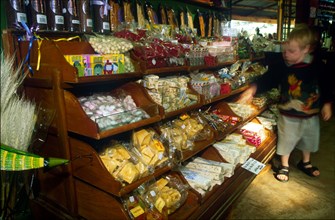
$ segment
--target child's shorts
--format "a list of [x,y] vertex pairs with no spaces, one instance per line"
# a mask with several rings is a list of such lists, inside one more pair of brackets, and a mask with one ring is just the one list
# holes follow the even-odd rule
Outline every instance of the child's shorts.
[[279,114],[278,123],[278,132],[277,155],[289,155],[295,147],[300,150],[312,152],[316,152],[319,148],[320,131],[319,116],[317,115],[313,116],[309,118],[300,118],[290,117]]

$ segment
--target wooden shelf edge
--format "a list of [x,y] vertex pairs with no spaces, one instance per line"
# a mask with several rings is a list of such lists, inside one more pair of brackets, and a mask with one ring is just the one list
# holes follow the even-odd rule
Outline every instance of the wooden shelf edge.
[[220,95],[218,96],[216,96],[210,99],[204,100],[204,104],[210,104],[224,99],[232,96],[242,92],[246,90],[248,87],[249,89],[249,84],[247,84],[240,86],[240,87],[233,90],[229,93]]
[[184,72],[188,70],[188,66],[168,66],[166,67],[157,68],[147,69],[143,70],[144,74],[159,74],[157,75],[165,73],[180,72]]
[[53,87],[52,79],[50,78],[40,79],[42,78],[36,78],[26,77],[24,80],[23,84],[24,86],[40,88],[48,89],[52,89]]
[[124,73],[108,75],[95,76],[79,77],[76,81],[72,82],[68,82],[66,83],[73,84],[80,84],[78,85],[85,84],[95,84],[100,83],[102,82],[107,83],[111,81],[116,81],[128,79],[133,79],[140,78],[144,75],[142,73],[138,72],[133,72],[131,73]]

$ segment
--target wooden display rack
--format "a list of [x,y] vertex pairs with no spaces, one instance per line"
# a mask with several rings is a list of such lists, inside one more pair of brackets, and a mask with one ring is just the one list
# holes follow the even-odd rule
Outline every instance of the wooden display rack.
[[[138,180],[131,184],[123,185],[112,177],[107,170],[95,149],[83,140],[92,138],[96,141],[149,125],[174,116],[229,97],[229,95],[220,96],[206,102],[202,101],[196,105],[188,108],[184,108],[172,113],[165,113],[162,108],[153,102],[143,87],[136,83],[128,82],[142,76],[142,73],[136,73],[109,75],[96,77],[78,77],[76,69],[67,62],[64,57],[65,54],[83,54],[94,53],[92,47],[86,42],[81,41],[69,42],[57,42],[44,39],[39,49],[36,41],[30,50],[30,64],[35,73],[25,80],[25,95],[48,109],[55,109],[56,115],[52,123],[50,131],[43,147],[34,148],[35,153],[45,157],[57,157],[69,159],[71,163],[66,166],[57,167],[47,172],[38,169],[37,176],[40,186],[35,198],[31,202],[31,206],[36,219],[42,218],[63,219],[78,219],[82,218],[91,219],[130,219],[128,215],[124,210],[120,198],[151,178],[172,172],[168,166],[157,169],[153,174]],[[79,103],[77,97],[73,91],[89,89],[95,91],[102,84],[111,84],[110,92],[116,89],[122,89],[129,92],[138,106],[146,110],[150,118],[124,126],[104,131],[99,130],[96,123],[88,118]],[[226,180],[221,186],[217,186],[202,199],[194,190],[189,190],[187,201],[176,212],[170,215],[168,219],[206,219],[210,217],[217,219],[225,214],[231,205],[253,180],[255,175],[237,166],[234,176]],[[213,131],[212,137],[197,143],[192,151],[184,152],[182,157],[186,160],[196,155],[209,159],[219,161],[224,161],[211,145],[224,136],[218,138]],[[5,49],[7,53],[16,55],[18,62],[23,61],[29,49],[28,42],[15,42],[15,34],[7,30],[3,35],[3,40],[8,44]],[[269,139],[251,156],[257,160],[266,163],[273,157],[276,138],[270,132]],[[245,88],[234,91],[230,95],[242,92]],[[226,106],[222,107],[227,113],[232,111]],[[36,70],[39,58],[40,70]]]

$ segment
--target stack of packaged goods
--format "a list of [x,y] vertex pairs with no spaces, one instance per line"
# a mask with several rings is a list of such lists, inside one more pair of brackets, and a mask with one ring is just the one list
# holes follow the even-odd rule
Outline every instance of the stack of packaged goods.
[[160,77],[156,75],[148,75],[143,78],[143,80],[137,81],[145,87],[149,94],[156,103],[162,106],[166,112],[170,112],[193,105],[199,102],[198,97],[195,92],[191,91],[188,87],[188,83],[190,80],[190,78],[186,76],[180,76]]
[[151,117],[144,110],[138,107],[131,96],[122,90],[119,94],[105,93],[97,93],[90,96],[84,96],[77,98],[83,109],[89,118],[93,121],[97,123],[99,128],[101,131],[111,129],[131,123],[133,123]]
[[200,157],[194,157],[191,161],[187,162],[184,166],[180,166],[179,169],[180,172],[187,181],[189,185],[201,195],[205,196],[207,192],[211,191],[215,185],[221,185],[224,181],[224,177],[231,177],[234,173],[235,165],[228,163],[205,159]]
[[187,198],[188,194],[188,185],[183,183],[178,177],[171,175],[161,176],[158,180],[152,179],[145,183],[140,186],[132,192],[126,195],[122,199],[123,205],[125,209],[128,213],[130,218],[138,220],[141,219],[168,219],[168,216],[173,213],[184,204]]

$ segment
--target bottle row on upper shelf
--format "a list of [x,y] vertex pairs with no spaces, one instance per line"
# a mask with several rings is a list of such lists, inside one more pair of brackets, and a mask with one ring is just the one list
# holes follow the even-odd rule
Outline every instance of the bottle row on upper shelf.
[[28,1],[6,1],[6,11],[8,16],[7,23],[9,28],[19,28],[20,22],[28,23],[29,28],[36,30],[67,31],[71,32],[100,33],[108,34],[114,31],[126,28],[143,28],[149,25],[155,25],[162,24],[171,26],[172,29],[180,28],[182,30],[189,31],[196,35],[211,37],[219,34],[221,23],[230,20],[228,13],[216,13],[208,9],[225,9],[229,7],[224,1],[219,1],[215,4],[210,1],[188,1],[192,3],[194,2],[201,6],[205,6],[190,10],[190,6],[180,1],[178,9],[174,3],[160,3],[155,7],[148,1],[130,1],[126,0],[120,1],[113,0],[105,1],[62,0],[52,0],[48,1],[36,0],[30,0]]

